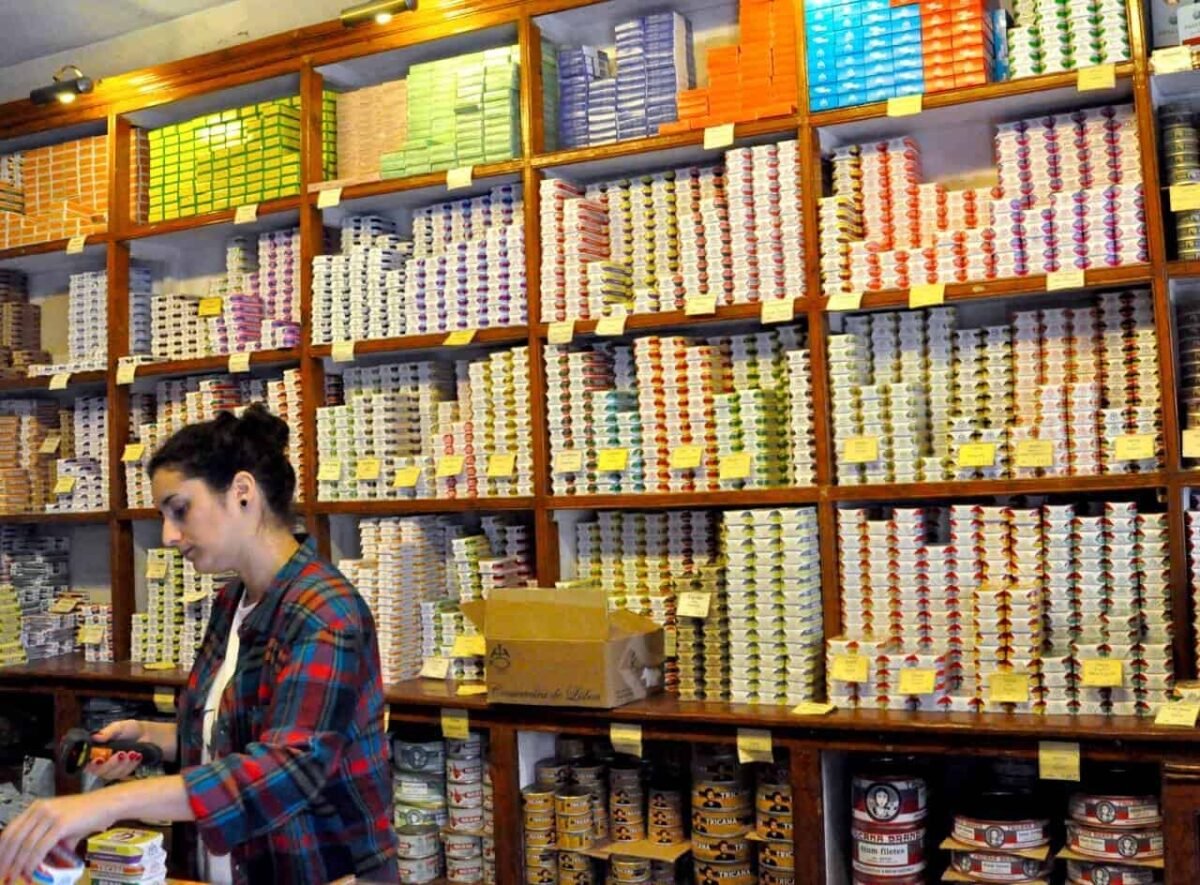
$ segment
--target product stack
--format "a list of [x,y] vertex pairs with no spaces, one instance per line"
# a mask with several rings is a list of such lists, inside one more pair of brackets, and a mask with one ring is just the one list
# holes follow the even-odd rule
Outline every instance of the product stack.
[[[1013,312],[1010,323],[970,329],[959,328],[956,308],[857,315],[845,319],[845,333],[829,335],[829,358],[835,446],[840,484],[1017,478],[1159,470],[1163,450],[1159,367],[1152,301],[1147,291],[1100,294],[1091,306]],[[1146,437],[1152,456],[1126,446],[1130,437]],[[1037,454],[1037,443],[1051,446],[1047,453]]]
[[923,885],[926,881],[926,820],[928,813],[928,794],[925,780],[904,770],[903,764],[880,764],[873,770],[854,775],[851,782],[851,863],[856,883],[892,885]]
[[599,344],[589,347],[546,346],[546,378],[553,492],[557,495],[761,488],[814,483],[813,443],[807,349],[802,331],[791,326],[768,332],[722,338],[644,337],[629,345]]
[[[1197,127],[1196,113],[1189,104],[1172,104],[1162,108],[1159,113],[1163,155],[1162,179],[1170,187],[1200,183],[1200,132]],[[1200,257],[1200,210],[1172,211],[1176,237],[1177,257],[1182,260],[1194,260]],[[1181,357],[1188,353],[1181,348]]]
[[99,604],[82,604],[77,608],[79,629],[76,639],[83,649],[86,662],[113,662],[112,606]]
[[1186,526],[1186,545],[1188,560],[1188,592],[1192,601],[1194,616],[1193,627],[1197,651],[1200,652],[1200,500],[1192,493],[1188,493],[1185,512]]
[[1155,883],[1160,881],[1164,855],[1163,819],[1157,797],[1153,795],[1121,794],[1120,790],[1144,788],[1145,780],[1130,777],[1124,772],[1118,772],[1106,780],[1106,790],[1111,782],[1116,789],[1113,794],[1078,793],[1070,796],[1069,816],[1065,823],[1066,845],[1059,858],[1066,858],[1067,885],[1101,885],[1105,883]]
[[1132,105],[1091,109],[1004,124],[996,130],[997,186],[957,189],[921,180],[921,150],[913,140],[902,138],[837,148],[833,154],[833,193],[820,201],[822,271],[826,293],[905,288],[918,284],[978,281],[1076,269],[1111,267],[1148,261],[1139,141]]
[[33,365],[48,362],[50,358],[49,354],[42,350],[41,307],[29,301],[28,282],[26,275],[18,270],[0,269],[0,378],[11,378],[24,377]]
[[1087,0],[1083,3],[1062,5],[1042,3],[1035,0],[1022,0],[1011,5],[1015,25],[1007,29],[1007,61],[1013,79],[1086,67],[1107,62],[1120,62],[1131,57],[1126,7],[1122,3],[1105,0]]
[[71,433],[62,436],[54,472],[56,478],[46,510],[50,512],[78,512],[106,510],[109,505],[108,429],[107,424],[108,407],[107,398],[102,397],[76,397],[71,414]]
[[[59,409],[52,401],[25,399],[0,399],[0,514],[13,514],[45,511],[54,497],[56,453],[70,451],[63,447],[63,442],[69,442],[73,427],[70,411]],[[41,448],[50,446],[47,439],[56,435],[60,438],[53,454],[41,455]]]
[[[839,707],[965,712],[980,711],[1099,715],[1151,715],[1168,700],[1173,683],[1166,514],[1146,512],[1132,503],[1111,502],[1096,506],[1047,504],[1039,507],[956,505],[945,508],[895,508],[881,519],[865,509],[842,509],[838,513],[844,636],[828,641],[828,697]],[[1090,674],[1097,659],[1118,660],[1120,678],[1115,682],[1096,681]]]
[[67,594],[69,587],[69,541],[67,537],[40,533],[35,526],[0,525],[0,663],[17,663],[49,657],[74,650],[74,636],[68,636],[61,629],[66,618],[74,619],[74,615],[49,615],[49,608],[54,599]]
[[409,70],[406,82],[407,98],[406,140],[402,146],[382,155],[380,172],[384,178],[411,176],[451,168],[507,161],[520,154],[519,81],[520,49],[516,46],[507,46],[440,60],[415,64]]
[[528,348],[520,347],[490,353],[485,357],[448,363],[427,361],[345,369],[339,386],[328,386],[325,406],[317,409],[318,453],[318,492],[320,500],[352,500],[414,498],[467,498],[532,494],[532,434],[528,406]]
[[194,662],[210,618],[214,594],[230,579],[229,575],[202,574],[174,548],[150,548],[146,553],[147,612],[132,615],[131,658],[136,663],[171,663],[187,671]]
[[166,885],[167,852],[163,844],[163,834],[159,832],[126,828],[114,828],[90,837],[87,841],[87,864],[90,881],[94,885]]
[[414,215],[412,240],[400,239],[391,220],[375,216],[349,216],[341,225],[341,254],[317,256],[313,259],[314,343],[366,340],[524,324],[526,320],[524,231],[522,204],[515,186],[499,186],[483,197],[425,207]]
[[337,130],[336,134],[337,168],[336,178],[340,180],[370,179],[380,175],[383,154],[400,150],[407,140],[408,93],[406,80],[396,80],[337,94],[336,99]]
[[975,797],[958,800],[965,811],[954,815],[951,836],[939,846],[949,851],[951,871],[959,875],[954,881],[1010,882],[1019,885],[1035,885],[1049,881],[1051,866],[1048,860],[1051,837],[1050,822],[1036,811],[1038,804],[1033,795],[1019,791],[983,791]]

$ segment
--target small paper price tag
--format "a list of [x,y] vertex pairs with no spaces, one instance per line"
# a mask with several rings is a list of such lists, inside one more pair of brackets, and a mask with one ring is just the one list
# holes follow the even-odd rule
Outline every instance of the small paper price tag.
[[395,473],[393,484],[393,488],[412,488],[416,486],[421,474],[421,468],[417,466],[398,467]]
[[770,763],[774,762],[772,736],[770,730],[760,729],[745,729],[739,728],[737,732],[737,744],[739,760],[742,764],[759,763]]
[[996,443],[964,443],[959,448],[957,460],[957,466],[961,468],[983,468],[995,466],[996,457]]
[[729,480],[746,479],[751,475],[751,456],[749,452],[735,452],[723,456],[719,462],[719,480]]
[[76,484],[76,478],[72,476],[60,476],[57,480],[54,489],[54,494],[59,495],[63,495],[72,493]]
[[456,690],[456,695],[461,697],[464,696],[472,696],[483,695],[487,693],[487,689],[486,685],[478,684],[459,685]]
[[465,464],[465,457],[461,455],[447,455],[438,459],[435,475],[440,479],[444,479],[458,476],[462,471]]
[[669,461],[669,469],[697,469],[701,464],[703,453],[702,447],[697,445],[682,445],[674,447],[670,452]]
[[627,448],[608,448],[599,450],[597,457],[598,470],[605,472],[620,472],[626,469],[629,453]]
[[1169,191],[1170,208],[1172,212],[1192,211],[1200,208],[1200,184],[1180,184],[1170,186]]
[[199,589],[182,594],[182,601],[184,605],[189,605],[201,602],[210,596],[208,589]]
[[325,209],[337,207],[340,204],[342,196],[342,187],[323,188],[318,192],[317,209]]
[[583,465],[583,452],[578,450],[559,451],[555,456],[554,465],[554,473],[572,473],[580,471]]
[[453,168],[448,170],[446,176],[447,190],[455,190],[470,187],[473,181],[473,166],[464,166]]
[[340,363],[353,362],[355,355],[355,350],[356,342],[351,340],[334,342],[331,348],[331,358],[336,363]]
[[563,345],[568,344],[573,340],[575,320],[567,320],[566,321],[554,322],[549,324],[548,333],[548,343],[556,345]]
[[239,352],[230,354],[228,362],[228,371],[232,374],[240,374],[250,372],[251,353],[247,352]]
[[69,598],[61,598],[53,600],[48,608],[51,614],[68,614],[74,611],[79,603],[79,599]]
[[1029,699],[1029,678],[1027,673],[997,672],[991,675],[988,683],[989,691],[989,700],[994,703],[1027,703]]
[[612,722],[610,726],[610,742],[615,752],[640,758],[642,754],[642,728],[640,724],[630,723],[622,723]]
[[1051,272],[1046,275],[1046,291],[1054,291],[1080,289],[1086,287],[1086,272],[1082,269],[1070,269]]
[[446,337],[443,343],[446,346],[464,346],[469,344],[474,340],[476,333],[476,329],[465,329],[450,332]]
[[67,243],[65,252],[69,255],[83,253],[88,236],[87,234],[79,234],[70,238]]
[[923,112],[923,94],[888,98],[886,112],[888,117],[898,117],[914,115]]
[[52,391],[60,390],[64,390],[68,387],[71,375],[71,372],[61,372],[52,375],[48,383],[48,389]]
[[359,458],[356,464],[355,477],[357,481],[375,481],[379,479],[381,470],[381,463],[379,458]]
[[487,476],[490,478],[509,478],[513,476],[515,472],[516,455],[513,453],[497,453],[489,456],[487,466]]
[[197,315],[201,317],[212,317],[221,315],[223,308],[223,298],[219,296],[203,297],[198,301]]
[[791,322],[795,316],[795,301],[790,298],[780,298],[763,301],[761,307],[760,321],[763,325]]
[[1192,70],[1192,46],[1174,46],[1155,50],[1151,55],[1151,64],[1153,73],[1157,75],[1186,72]]
[[664,655],[667,657],[674,657],[677,655],[678,635],[676,629],[668,627],[664,629]]
[[1154,725],[1159,726],[1166,726],[1192,728],[1196,726],[1197,719],[1200,714],[1200,703],[1190,702],[1176,702],[1162,705],[1157,712]]
[[472,635],[461,634],[456,637],[452,647],[451,656],[456,658],[483,657],[486,653],[486,641],[484,636],[476,634]]
[[904,668],[900,670],[899,691],[901,695],[924,695],[933,693],[936,683],[936,671],[932,669]]
[[1200,458],[1200,428],[1194,428],[1192,429],[1184,430],[1182,434],[1182,456],[1188,458]]
[[43,455],[50,455],[57,452],[61,443],[61,436],[58,434],[51,434],[44,439],[39,448],[39,453]]
[[467,711],[443,708],[441,712],[441,721],[443,737],[448,740],[464,741],[469,739],[469,716]]
[[155,558],[147,561],[145,577],[149,580],[161,580],[165,579],[167,572],[167,564],[165,560],[160,558]]
[[1049,468],[1054,466],[1054,444],[1052,440],[1036,439],[1026,439],[1017,442],[1015,454],[1015,466],[1022,468]]
[[1124,682],[1123,663],[1121,659],[1082,659],[1081,664],[1082,685],[1086,687],[1117,688],[1123,687]]
[[861,291],[845,293],[845,292],[836,293],[830,296],[826,304],[826,310],[831,312],[856,310],[860,309],[863,295]]
[[843,451],[843,460],[849,464],[873,463],[879,460],[879,441],[877,437],[871,436],[855,437],[846,439]]
[[685,298],[685,316],[691,316],[711,315],[716,313],[717,303],[716,295],[696,295]]
[[153,697],[153,702],[156,709],[161,713],[165,715],[170,715],[176,712],[175,704],[176,697],[174,688],[166,686],[158,686],[154,688]]
[[138,366],[132,363],[121,363],[118,367],[116,381],[117,385],[129,385],[133,383],[135,379]]
[[176,669],[175,663],[168,661],[156,661],[143,664],[142,666],[144,670],[153,671],[167,671]]
[[852,683],[866,683],[869,678],[869,658],[863,655],[851,654],[840,654],[833,657],[831,672],[831,677],[834,681]]
[[1112,62],[1085,67],[1078,70],[1077,79],[1077,92],[1100,90],[1109,90],[1115,88],[1116,78],[1115,66]]
[[434,657],[424,660],[419,676],[423,678],[439,680],[443,680],[448,677],[450,666],[452,662],[449,658],[441,657]]
[[104,632],[104,627],[101,625],[93,624],[80,627],[77,634],[77,641],[82,645],[97,645],[103,640]]
[[1156,438],[1154,434],[1128,434],[1115,439],[1114,456],[1117,461],[1124,461],[1144,460],[1154,458],[1156,453]]
[[726,123],[705,128],[703,138],[703,146],[705,150],[716,150],[728,147],[734,143],[735,123]]
[[704,592],[685,592],[680,594],[677,607],[677,616],[701,619],[708,618],[711,602],[711,594]]
[[145,444],[141,443],[129,443],[124,447],[121,459],[123,463],[134,463],[140,461],[144,455],[146,448]]
[[802,716],[821,716],[829,713],[836,709],[834,705],[829,703],[813,702],[802,702],[796,706],[790,711],[793,715]]
[[920,284],[910,287],[908,303],[909,308],[921,308],[940,305],[945,302],[945,283],[935,283],[933,284]]
[[626,315],[622,314],[617,314],[603,317],[599,319],[595,328],[595,334],[599,336],[619,336],[624,334],[626,322]]
[[341,477],[341,460],[333,458],[321,460],[318,472],[317,479],[320,481],[338,481]]
[[257,219],[258,209],[258,204],[249,204],[236,207],[234,219],[234,224],[239,225],[253,222]]
[[1076,782],[1080,780],[1080,745],[1072,742],[1063,742],[1041,741],[1039,745],[1039,777],[1043,780],[1069,781]]

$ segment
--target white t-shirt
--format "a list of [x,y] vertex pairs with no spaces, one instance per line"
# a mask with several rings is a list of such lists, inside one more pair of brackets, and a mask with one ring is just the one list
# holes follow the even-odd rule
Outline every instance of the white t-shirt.
[[[220,667],[214,677],[203,711],[202,742],[202,765],[212,761],[210,752],[213,730],[217,720],[221,698],[236,669],[240,648],[239,628],[257,603],[248,604],[245,595],[235,612],[228,638],[225,654]],[[204,849],[202,861],[202,874],[204,879],[213,885],[232,885],[232,873],[230,855],[213,855]]]

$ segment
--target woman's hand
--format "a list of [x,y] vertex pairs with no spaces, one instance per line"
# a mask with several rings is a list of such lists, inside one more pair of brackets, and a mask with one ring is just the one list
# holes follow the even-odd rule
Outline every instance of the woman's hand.
[[106,801],[105,789],[84,794],[37,800],[0,832],[0,882],[30,878],[36,868],[60,841],[72,848],[82,838],[111,827],[119,815],[111,802]]
[[[142,760],[141,753],[122,751],[114,754],[102,763],[90,762],[85,769],[88,773],[108,781],[124,780],[132,775]],[[114,741],[144,742],[150,739],[145,726],[149,724],[134,720],[122,720],[108,725],[92,735],[92,740],[101,745]]]

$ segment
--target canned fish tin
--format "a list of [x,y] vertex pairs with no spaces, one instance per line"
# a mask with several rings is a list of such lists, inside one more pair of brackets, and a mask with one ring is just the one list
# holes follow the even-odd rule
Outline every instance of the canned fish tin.
[[557,846],[563,851],[579,851],[591,847],[593,843],[593,835],[590,828],[582,832],[559,832]]
[[613,823],[610,828],[611,839],[615,842],[631,842],[640,841],[645,838],[645,833],[644,822],[621,823]]
[[556,885],[558,879],[559,873],[558,869],[526,867],[525,876],[526,885]]
[[482,854],[485,864],[490,864],[495,862],[495,842],[494,838],[484,836],[481,840],[481,848]]
[[483,801],[483,790],[482,783],[478,781],[472,784],[462,783],[451,783],[446,785],[445,792],[446,798],[451,808],[473,808],[482,809]]
[[590,814],[592,803],[592,796],[590,791],[583,787],[576,786],[561,789],[555,794],[554,801],[555,812],[559,815],[570,816],[585,814]]
[[1101,827],[1153,827],[1163,822],[1158,801],[1155,796],[1117,796],[1074,794],[1069,801],[1069,813],[1074,820],[1085,825]]
[[984,851],[968,852],[957,851],[951,853],[951,865],[954,869],[973,880],[998,883],[1021,882],[1042,878],[1050,873],[1049,865],[1037,860]]
[[852,840],[853,858],[866,866],[879,868],[908,867],[924,860],[924,843],[926,832],[923,825],[892,827],[855,823],[852,827]]
[[446,778],[448,782],[459,784],[473,784],[482,782],[483,764],[481,758],[466,759],[451,757],[446,760]]
[[727,837],[707,836],[693,833],[692,840],[693,855],[696,860],[721,863],[749,861],[751,855],[751,842],[743,835]]
[[432,825],[439,828],[447,824],[449,819],[448,812],[445,806],[441,805],[429,807],[397,804],[395,808],[394,822],[397,827],[410,826]]
[[791,814],[770,814],[762,813],[757,816],[756,831],[760,837],[769,841],[792,841],[794,830],[793,818]]
[[446,858],[467,858],[482,857],[482,849],[480,837],[461,834],[448,833],[444,837],[443,841]]
[[540,811],[532,811],[526,810],[524,815],[525,827],[533,829],[542,829],[553,828],[556,818],[554,812]]
[[409,825],[397,827],[397,852],[400,857],[415,858],[423,858],[437,853],[439,845],[438,828],[430,823],[423,825]]
[[557,870],[559,865],[558,858],[558,852],[553,848],[536,848],[526,847],[525,852],[525,868],[553,869]]
[[445,791],[444,778],[439,774],[398,772],[393,779],[393,788],[396,802],[403,804],[426,804],[435,805],[444,802]]
[[760,783],[757,789],[756,804],[758,810],[767,813],[790,813],[792,809],[792,798],[790,785]]
[[525,811],[532,811],[553,812],[555,791],[551,788],[537,785],[530,785],[521,790]]
[[420,858],[398,858],[399,880],[404,885],[424,885],[433,881],[441,876],[441,854],[435,854],[428,857]]
[[1153,885],[1157,882],[1155,870],[1147,868],[1072,860],[1067,860],[1067,873],[1069,885]]
[[590,866],[584,869],[574,870],[559,870],[558,885],[592,885],[596,881],[594,871]]
[[471,732],[466,740],[445,740],[447,758],[467,759],[480,758],[482,750],[482,742],[479,734]]
[[478,856],[466,858],[448,856],[446,860],[446,877],[449,882],[456,883],[477,883],[482,878],[483,870],[482,858]]
[[969,845],[996,850],[1014,850],[1038,847],[1049,843],[1048,820],[986,821],[958,815],[954,819],[952,834],[955,839]]
[[888,883],[892,882],[893,878],[898,879],[917,876],[924,872],[927,863],[923,860],[918,863],[900,867],[880,868],[863,864],[858,861],[852,861],[852,868],[857,878],[861,876],[870,879],[877,879]]
[[610,859],[611,870],[615,878],[621,882],[648,877],[651,872],[651,864],[649,860],[625,856],[613,855]]
[[678,811],[682,809],[683,803],[683,795],[681,791],[655,788],[649,791],[649,798],[648,805],[651,810],[657,809]]
[[1078,853],[1104,860],[1110,860],[1118,862],[1139,861],[1161,857],[1163,853],[1163,833],[1160,829],[1137,830],[1105,830],[1085,826],[1069,820],[1066,825],[1067,846]]
[[796,885],[796,879],[794,873],[789,871],[760,870],[759,877],[759,885]]
[[749,823],[746,812],[698,812],[693,813],[693,833],[703,836],[736,836],[744,834],[749,829]]
[[693,809],[713,810],[728,810],[744,807],[747,803],[746,791],[738,781],[702,781],[695,784],[692,794],[692,803]]
[[451,828],[458,831],[473,833],[481,831],[483,823],[483,815],[482,808],[463,808],[452,806],[449,810],[449,823]]
[[564,786],[570,783],[571,769],[570,764],[554,758],[549,758],[535,762],[535,777],[538,784],[543,786],[556,787]]
[[758,885],[752,862],[724,863],[717,864],[697,860],[694,865],[696,885]]
[[791,842],[772,842],[759,845],[759,859],[760,867],[787,871],[794,870],[794,848]]
[[580,814],[556,814],[556,827],[560,832],[577,833],[589,831],[593,828],[593,817],[589,809]]
[[436,773],[441,771],[445,763],[444,743],[440,741],[418,743],[395,740],[393,744],[393,757],[397,768],[413,772]]
[[558,868],[561,870],[570,870],[574,871],[583,870],[591,869],[591,860],[585,855],[569,852],[560,852],[558,856]]
[[527,849],[537,849],[553,847],[556,842],[556,831],[552,828],[542,830],[526,829],[524,836],[525,845]]
[[919,822],[925,818],[927,813],[927,799],[926,786],[923,779],[900,776],[885,776],[875,777],[855,776],[852,782],[852,803],[854,819],[859,821],[892,824],[906,824]]
[[682,843],[685,839],[684,828],[681,823],[678,827],[653,827],[648,829],[648,840],[654,844],[663,845],[670,845]]

